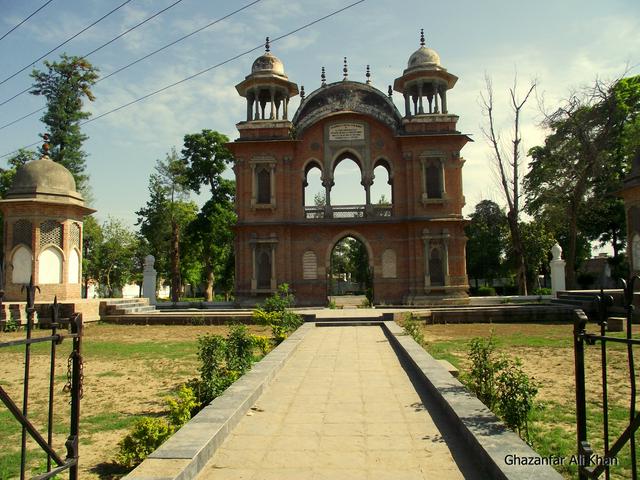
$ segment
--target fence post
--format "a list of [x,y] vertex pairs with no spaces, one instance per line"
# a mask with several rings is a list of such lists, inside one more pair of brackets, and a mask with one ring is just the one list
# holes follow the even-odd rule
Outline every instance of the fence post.
[[574,322],[574,346],[576,398],[577,441],[577,450],[579,458],[579,480],[588,480],[582,469],[582,465],[587,465],[590,449],[587,440],[586,403],[585,378],[584,351],[584,335],[586,332],[586,325],[588,318],[582,310],[578,309],[574,310],[575,317]]
[[71,413],[70,428],[70,434],[66,442],[67,454],[67,460],[76,459],[70,468],[69,480],[78,480],[79,436],[80,406],[80,400],[82,396],[82,352],[81,348],[83,331],[82,314],[76,314],[71,320],[71,329],[72,333],[78,335],[73,338],[72,363]]

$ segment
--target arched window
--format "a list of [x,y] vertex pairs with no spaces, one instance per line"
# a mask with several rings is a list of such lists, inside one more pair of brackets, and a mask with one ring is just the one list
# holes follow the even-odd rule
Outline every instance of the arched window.
[[343,154],[335,164],[333,174],[333,180],[334,184],[331,189],[330,194],[331,205],[333,206],[333,214],[334,218],[341,218],[364,217],[364,206],[366,203],[366,192],[364,186],[362,186],[362,172],[359,164],[347,154]]
[[69,255],[68,274],[68,284],[75,284],[80,283],[80,257],[78,251],[73,247]]
[[57,284],[62,283],[62,273],[63,257],[61,251],[54,247],[49,247],[40,253],[38,260],[38,282],[41,284]]
[[442,169],[440,163],[432,162],[427,165],[426,169],[426,189],[427,197],[437,199],[442,198]]
[[29,284],[32,273],[32,254],[31,250],[23,245],[20,245],[14,252],[11,262],[13,267],[12,272],[12,283],[17,284]]
[[441,253],[438,248],[432,248],[429,259],[429,268],[431,284],[433,286],[444,286],[445,282],[444,275],[443,261]]
[[374,180],[371,189],[371,202],[375,205],[391,205],[393,202],[392,194],[393,195],[391,183],[389,166],[384,162],[379,161],[374,170]]
[[270,170],[266,167],[260,167],[257,171],[257,194],[256,198],[258,204],[271,204],[271,174]]
[[272,268],[271,263],[271,256],[268,250],[265,249],[259,252],[257,260],[257,289],[271,289],[271,272]]

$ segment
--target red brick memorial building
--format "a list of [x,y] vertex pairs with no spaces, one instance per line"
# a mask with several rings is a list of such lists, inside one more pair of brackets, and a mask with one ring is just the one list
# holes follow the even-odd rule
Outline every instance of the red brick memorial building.
[[[426,46],[422,35],[420,47],[410,56],[407,67],[386,94],[372,86],[367,68],[367,80],[363,83],[348,79],[346,60],[343,80],[326,84],[323,68],[321,86],[307,95],[285,75],[283,63],[271,53],[268,41],[265,54],[255,60],[250,74],[236,86],[238,93],[247,100],[246,119],[237,124],[240,137],[229,145],[235,157],[237,226],[236,231],[236,298],[242,304],[256,303],[286,281],[294,290],[299,305],[326,305],[328,295],[331,253],[337,242],[348,236],[362,241],[367,251],[374,302],[390,304],[433,304],[465,301],[468,285],[466,270],[462,180],[463,159],[459,151],[471,139],[455,129],[458,117],[448,112],[448,92],[458,80],[442,66],[438,54]],[[345,159],[352,159],[360,167],[361,182],[352,188],[364,188],[366,201],[363,205],[335,206],[330,202],[336,166]],[[325,193],[325,206],[306,206],[304,193],[308,174],[312,168],[319,168]],[[390,204],[372,204],[370,190],[374,179],[373,170],[380,166],[387,170],[391,192]],[[290,119],[289,100],[300,93],[301,105]],[[393,89],[401,95],[404,114],[399,111],[392,99]]]

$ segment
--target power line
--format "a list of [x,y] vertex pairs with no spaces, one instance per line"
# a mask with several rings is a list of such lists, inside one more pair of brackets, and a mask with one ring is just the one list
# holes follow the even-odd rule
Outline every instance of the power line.
[[[99,83],[148,58],[186,39],[248,8],[262,0],[255,0],[250,3],[189,33],[151,52],[124,66],[97,80],[96,83]],[[168,9],[182,0],[178,1],[144,21],[115,38],[106,43],[84,56],[88,56],[124,35],[137,27]],[[0,126],[0,130],[12,125],[44,109],[45,107],[42,108],[8,123],[4,125]],[[0,106],[2,106],[28,91],[33,87],[29,87],[0,103]]]
[[107,13],[63,42],[54,48],[50,50],[35,60],[31,62],[6,78],[0,81],[0,85],[1,85],[8,81],[27,69],[34,64],[38,62],[53,52],[66,44],[77,37],[97,24],[133,0],[125,0],[124,2]]
[[16,25],[0,37],[0,41],[1,41],[15,30],[18,28],[39,12],[41,10],[47,6],[47,5],[53,1],[54,0],[48,0],[41,6]]
[[[118,111],[186,82],[248,54],[265,47],[263,43],[261,44],[238,54],[225,60],[180,80],[156,90],[134,100],[80,123],[80,126],[93,122]],[[271,43],[274,43],[325,20],[364,2],[366,0],[357,0],[357,1],[301,26],[275,38],[271,39]],[[18,151],[19,149],[0,155],[0,158],[4,158]],[[40,140],[21,148],[28,148],[41,144]]]

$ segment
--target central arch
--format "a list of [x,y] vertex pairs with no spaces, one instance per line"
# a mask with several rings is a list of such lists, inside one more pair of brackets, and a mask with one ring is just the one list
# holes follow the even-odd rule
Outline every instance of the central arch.
[[[365,295],[372,299],[373,291],[373,253],[369,242],[360,234],[350,231],[345,231],[333,237],[329,243],[326,255],[325,264],[327,275],[327,295],[330,297],[346,295]],[[340,259],[341,255],[347,255],[351,258]]]

